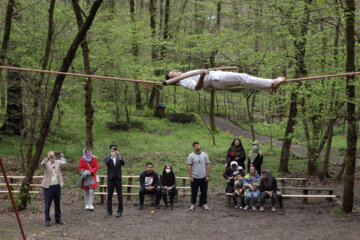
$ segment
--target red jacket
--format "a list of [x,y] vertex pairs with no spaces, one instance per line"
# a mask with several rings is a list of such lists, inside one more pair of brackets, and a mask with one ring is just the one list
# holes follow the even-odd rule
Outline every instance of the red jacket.
[[[94,179],[95,183],[90,186],[90,188],[96,188],[97,186],[96,175],[95,175],[98,169],[99,168],[97,159],[93,156],[90,162],[88,163],[85,161],[83,157],[80,159],[79,166],[79,171],[85,169],[91,172]],[[83,189],[89,189],[89,187],[85,187],[84,184],[80,187]],[[90,168],[89,166],[90,164]]]

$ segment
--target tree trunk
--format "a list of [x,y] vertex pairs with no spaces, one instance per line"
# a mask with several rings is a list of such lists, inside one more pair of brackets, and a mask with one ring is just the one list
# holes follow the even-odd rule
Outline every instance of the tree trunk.
[[[5,65],[5,61],[7,56],[8,45],[10,38],[11,27],[12,21],[12,17],[14,10],[15,0],[9,0],[8,3],[7,7],[5,25],[3,38],[2,47],[0,55],[0,65]],[[2,69],[0,69],[0,98],[0,109],[5,109],[6,83],[5,77],[3,80],[2,73]]]
[[[357,137],[355,109],[355,75],[351,76],[347,76],[346,79],[347,108],[347,120],[348,124],[347,141],[347,147],[345,159],[344,185],[342,206],[341,207],[344,212],[348,213],[352,212],[354,200],[354,188],[356,160],[356,149]],[[346,65],[346,72],[355,72],[355,0],[345,0],[344,14],[346,23],[346,48],[347,52]]]
[[[40,73],[39,80],[36,82],[34,91],[33,114],[32,113],[31,123],[28,136],[28,145],[26,159],[26,168],[29,165],[32,157],[32,152],[35,139],[35,130],[39,112],[39,103],[41,95],[41,88],[45,75],[44,73]],[[54,31],[54,21],[53,16],[55,4],[56,0],[51,0],[49,8],[49,19],[47,39],[41,69],[44,70],[46,69],[48,64],[51,51],[51,48]]]
[[[87,79],[84,87],[85,91],[85,102],[84,106],[85,106],[86,128],[86,146],[91,148],[92,150],[93,148],[93,134],[92,127],[94,122],[93,117],[94,113],[94,109],[92,105],[92,79],[93,78],[89,77]],[[81,43],[82,52],[83,54],[84,70],[85,74],[91,75],[91,73],[89,53],[88,43],[85,37]],[[73,4],[73,7],[77,22],[78,27],[79,31],[80,29],[83,24],[83,19],[81,14],[82,10],[81,10],[77,0],[77,4]]]
[[[49,102],[48,108],[43,119],[42,119],[40,127],[40,133],[37,142],[34,156],[32,158],[28,168],[25,174],[25,177],[20,188],[19,198],[20,202],[19,209],[25,209],[30,198],[29,191],[33,176],[36,169],[38,167],[41,156],[48,133],[49,133],[50,125],[53,115],[60,93],[63,82],[65,78],[65,75],[57,75],[53,88]],[[97,12],[103,0],[95,0],[85,21],[81,28],[76,35],[63,60],[62,64],[60,68],[60,72],[67,72],[75,56],[78,47],[86,35],[87,32],[90,28]],[[77,4],[76,0],[72,0],[74,4]]]
[[8,70],[7,81],[8,84],[7,89],[7,105],[6,110],[5,121],[1,129],[1,130],[7,134],[20,136],[24,126],[22,96],[21,79],[21,75],[18,71]]

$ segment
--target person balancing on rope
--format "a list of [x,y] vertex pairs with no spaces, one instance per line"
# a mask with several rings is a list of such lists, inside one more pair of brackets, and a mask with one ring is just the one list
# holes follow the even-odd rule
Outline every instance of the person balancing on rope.
[[[218,71],[196,70],[190,71],[183,74],[175,70],[166,73],[165,79],[168,80],[174,78],[179,79],[179,84],[184,87],[189,89],[196,90],[200,90],[203,88],[207,88],[212,87],[216,89],[223,89],[227,87],[238,86],[243,86],[251,88],[258,90],[269,90],[276,91],[282,83],[284,83],[286,79],[285,77],[281,76],[275,79],[267,79],[255,77],[249,75],[244,73],[238,73]],[[177,81],[170,81],[171,83],[175,83]],[[164,82],[164,85],[170,84],[165,82]]]

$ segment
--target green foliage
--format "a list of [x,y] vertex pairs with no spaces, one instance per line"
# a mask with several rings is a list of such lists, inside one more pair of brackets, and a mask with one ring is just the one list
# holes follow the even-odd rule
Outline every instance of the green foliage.
[[184,123],[182,124],[189,123],[195,121],[194,115],[185,113],[170,113],[172,114],[168,114],[167,117],[171,122]]
[[106,123],[107,128],[111,129],[109,130],[117,131],[115,130],[127,131],[133,128],[135,129],[139,129],[144,130],[144,123],[140,121],[132,121],[130,122],[122,121],[117,122],[119,123],[111,122]]

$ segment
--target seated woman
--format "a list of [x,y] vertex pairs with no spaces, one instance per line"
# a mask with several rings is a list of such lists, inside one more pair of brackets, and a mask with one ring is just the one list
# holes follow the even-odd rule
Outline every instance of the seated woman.
[[276,211],[275,205],[276,201],[277,182],[275,178],[273,177],[272,176],[271,172],[266,170],[262,172],[262,179],[260,183],[260,211],[264,211],[263,205],[265,201],[266,198],[270,198],[271,199],[272,207],[272,211]]
[[235,160],[238,164],[238,166],[241,166],[245,171],[245,165],[244,163],[246,159],[246,155],[240,139],[238,138],[236,138],[232,143],[227,152],[225,167],[230,167],[230,163]]
[[250,202],[252,199],[252,210],[255,211],[256,211],[256,206],[257,200],[259,197],[259,187],[261,178],[256,172],[256,170],[254,166],[252,165],[250,165],[250,171],[245,177],[244,188],[245,186],[246,203],[246,207],[245,205],[244,210],[247,210],[249,207]]
[[234,191],[234,187],[235,177],[237,173],[242,172],[242,168],[240,167],[238,167],[238,163],[236,161],[232,161],[230,165],[232,167],[228,167],[225,171],[223,175],[223,177],[227,180],[227,184],[225,190],[226,193],[231,193]]
[[[240,209],[244,207],[245,206],[244,191],[244,186],[243,188],[244,182],[244,175],[242,172],[238,172],[235,177],[234,188],[234,190],[233,195],[232,195],[235,207],[236,208],[240,208]],[[240,207],[238,206],[237,201],[237,197],[240,197],[241,201],[241,203]]]
[[176,179],[175,175],[172,170],[172,166],[170,165],[166,165],[164,168],[162,175],[160,176],[161,188],[161,195],[162,195],[165,206],[165,210],[168,206],[167,201],[167,196],[169,196],[171,210],[175,209],[173,204],[174,198],[177,193],[176,184]]

